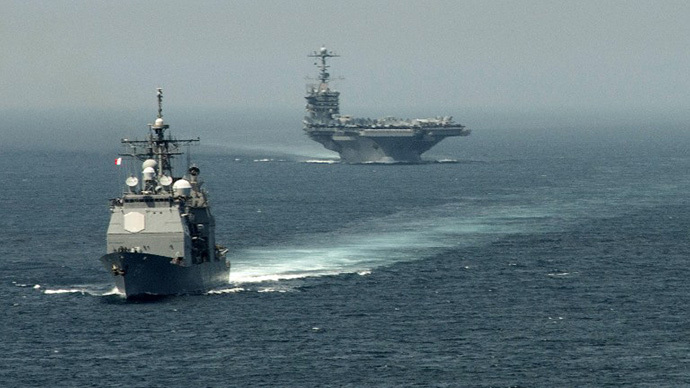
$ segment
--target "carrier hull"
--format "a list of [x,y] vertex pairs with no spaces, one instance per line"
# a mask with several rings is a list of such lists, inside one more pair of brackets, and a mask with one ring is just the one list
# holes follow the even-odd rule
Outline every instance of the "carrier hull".
[[124,294],[127,299],[134,299],[155,296],[190,294],[198,294],[229,284],[230,267],[224,260],[207,262],[186,266],[175,264],[173,258],[169,257],[141,253],[115,252],[103,256],[99,259],[106,269],[112,273],[118,292]]
[[349,163],[422,163],[422,154],[430,149],[445,138],[453,136],[466,136],[471,132],[463,127],[452,129],[445,128],[439,131],[406,129],[397,131],[373,129],[364,129],[356,131],[349,130],[345,131],[340,130],[318,129],[312,127],[305,130],[311,139],[320,143],[326,148],[338,153],[342,162]]

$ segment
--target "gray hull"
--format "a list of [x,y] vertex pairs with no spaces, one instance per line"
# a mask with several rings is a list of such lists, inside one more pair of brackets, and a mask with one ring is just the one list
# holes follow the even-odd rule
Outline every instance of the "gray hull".
[[129,299],[168,295],[202,293],[228,284],[230,269],[225,260],[206,262],[189,266],[176,265],[171,262],[172,258],[168,257],[148,254],[126,252],[122,253],[115,252],[102,256],[100,260],[108,271],[112,272],[117,289]]
[[422,161],[421,155],[446,137],[453,136],[465,136],[469,135],[469,130],[460,129],[453,131],[446,131],[440,134],[429,134],[433,131],[419,131],[413,135],[400,136],[390,135],[381,135],[374,131],[369,131],[365,136],[357,132],[351,133],[338,133],[334,131],[312,130],[308,131],[310,138],[320,143],[326,148],[338,152],[341,160],[346,163],[388,163],[392,162],[405,163],[418,163]]

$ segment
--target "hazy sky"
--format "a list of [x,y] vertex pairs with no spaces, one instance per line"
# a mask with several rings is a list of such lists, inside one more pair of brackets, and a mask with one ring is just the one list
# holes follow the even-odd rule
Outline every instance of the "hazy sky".
[[345,78],[332,83],[341,93],[342,113],[373,116],[451,115],[473,128],[510,126],[510,120],[539,123],[539,117],[548,117],[545,125],[558,124],[558,117],[591,117],[605,121],[626,118],[690,122],[690,1],[487,1],[441,0],[405,1],[350,0],[346,1],[302,0],[280,1],[22,1],[5,0],[0,3],[0,112],[41,112],[52,109],[66,109],[75,112],[90,108],[133,110],[145,107],[155,113],[155,87],[163,86],[168,108],[265,112],[294,112],[297,119],[303,114],[306,76],[317,75],[312,59],[305,56],[323,44],[343,56],[332,60],[331,75]]

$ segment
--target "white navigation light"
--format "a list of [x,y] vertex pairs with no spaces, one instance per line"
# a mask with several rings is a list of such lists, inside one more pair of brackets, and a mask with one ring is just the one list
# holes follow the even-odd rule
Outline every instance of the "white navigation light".
[[155,170],[151,167],[147,167],[145,168],[144,168],[142,173],[144,181],[150,181],[154,179],[155,174]]
[[157,166],[157,162],[153,159],[146,159],[142,164],[142,169],[145,169],[149,167],[154,168]]
[[184,179],[178,179],[173,185],[173,190],[175,195],[177,196],[188,197],[191,195],[191,190],[192,188],[191,183]]
[[170,186],[172,183],[172,178],[166,175],[162,175],[159,179],[159,183],[163,186]]

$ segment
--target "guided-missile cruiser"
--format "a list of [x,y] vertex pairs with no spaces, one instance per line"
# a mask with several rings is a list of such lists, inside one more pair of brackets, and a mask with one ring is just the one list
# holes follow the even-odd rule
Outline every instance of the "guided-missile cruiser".
[[173,157],[183,154],[179,147],[196,143],[199,139],[178,140],[165,133],[170,126],[164,122],[162,112],[162,88],[157,90],[158,114],[154,124],[149,124],[149,131],[146,140],[121,139],[127,150],[116,159],[116,164],[122,164],[122,156],[142,165],[140,178],[133,174],[125,179],[126,188],[122,196],[111,200],[110,207],[111,216],[107,232],[107,253],[99,259],[113,278],[118,291],[128,299],[177,294],[201,293],[229,283],[230,264],[226,258],[227,249],[215,243],[215,222],[210,210],[208,196],[199,177],[200,169],[188,161],[185,175],[175,175],[173,168]]
[[327,58],[340,57],[324,47],[307,56],[319,59],[315,63],[319,69],[319,83],[307,85],[306,106],[307,114],[303,120],[304,130],[311,139],[320,143],[326,148],[339,153],[341,161],[347,163],[421,163],[421,155],[446,137],[457,136],[466,136],[470,134],[470,130],[454,122],[451,116],[420,119],[402,119],[387,117],[379,119],[357,118],[347,115],[341,115],[339,109],[339,92],[331,89],[329,85],[330,75],[328,71]]

